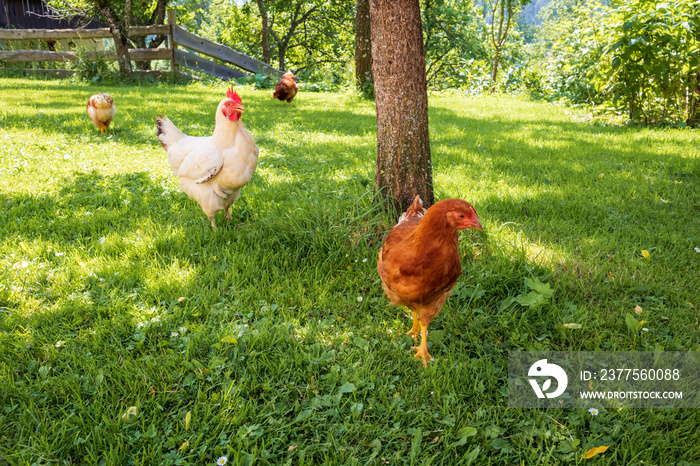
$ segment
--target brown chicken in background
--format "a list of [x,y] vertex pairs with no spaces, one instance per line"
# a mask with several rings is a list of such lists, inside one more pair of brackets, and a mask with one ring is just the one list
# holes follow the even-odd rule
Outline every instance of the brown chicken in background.
[[273,93],[273,99],[278,99],[289,103],[293,100],[296,95],[298,91],[298,87],[295,81],[295,77],[291,71],[289,71],[283,75],[281,80],[276,84],[275,89]]
[[398,224],[390,230],[379,252],[377,267],[386,294],[391,300],[392,304],[404,306],[411,310],[413,317],[413,328],[408,332],[416,341],[420,333],[421,345],[410,348],[416,350],[415,358],[421,358],[425,368],[429,359],[433,359],[427,348],[427,329],[432,319],[438,315],[462,271],[458,245],[458,230],[469,228],[482,229],[474,209],[468,202],[456,199],[449,199],[438,202],[426,210],[422,208],[422,201],[418,196],[402,216]]
[[110,95],[103,93],[92,95],[88,100],[86,110],[93,124],[103,133],[108,130],[110,124],[115,116],[117,109]]

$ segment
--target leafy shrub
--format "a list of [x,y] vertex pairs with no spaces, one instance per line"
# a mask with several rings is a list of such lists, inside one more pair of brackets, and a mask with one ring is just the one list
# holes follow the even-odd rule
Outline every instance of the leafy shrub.
[[697,124],[700,101],[698,82],[700,71],[698,60],[700,53],[700,0],[673,0],[662,4],[648,0],[625,2],[614,8],[594,2],[571,8],[570,12],[548,23],[543,29],[543,36],[556,38],[550,43],[545,67],[546,71],[545,86],[555,96],[564,97],[574,103],[603,104],[619,112],[627,112],[630,122]]
[[76,71],[76,76],[83,81],[95,83],[99,82],[113,74],[113,70],[101,57],[90,54],[84,49],[78,49],[76,51],[78,59],[72,66]]
[[553,39],[548,48],[543,73],[545,77],[543,87],[554,96],[563,97],[575,104],[597,104],[603,101],[601,84],[597,81],[597,77],[605,73],[605,65],[602,61],[603,38],[606,32],[601,24],[608,12],[607,8],[596,2],[588,5],[575,7],[569,12],[561,15],[557,20],[549,22],[542,31],[542,35]]
[[610,60],[611,66],[606,92],[615,104],[626,107],[630,120],[646,122],[671,120],[682,121],[691,124],[697,122],[699,96],[698,79],[700,72],[698,58],[700,51],[700,1],[677,0],[661,3],[646,0],[637,2],[625,3],[615,9],[610,17],[608,43],[604,51],[605,56]]
[[277,81],[274,77],[258,73],[252,76],[237,78],[236,81],[240,84],[250,84],[255,89],[269,89],[273,87]]

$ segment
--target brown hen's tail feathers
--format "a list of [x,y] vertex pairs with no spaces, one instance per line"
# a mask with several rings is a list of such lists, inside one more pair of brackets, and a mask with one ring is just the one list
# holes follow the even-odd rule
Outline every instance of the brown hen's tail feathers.
[[423,203],[418,194],[413,202],[404,213],[403,213],[398,222],[397,225],[401,223],[410,218],[416,217],[421,218],[427,210],[422,207]]

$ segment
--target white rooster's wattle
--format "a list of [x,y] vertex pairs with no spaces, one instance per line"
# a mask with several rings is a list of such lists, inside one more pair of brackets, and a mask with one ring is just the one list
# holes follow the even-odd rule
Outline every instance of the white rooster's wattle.
[[252,137],[240,120],[244,108],[240,97],[231,87],[217,108],[213,135],[209,137],[195,137],[186,135],[167,118],[161,115],[157,119],[157,136],[167,153],[167,157],[173,174],[179,178],[182,190],[192,199],[199,203],[204,212],[210,220],[211,226],[215,228],[214,216],[221,210],[225,212],[227,220],[231,220],[229,208],[239,196],[241,188],[249,182],[256,169],[259,151]]

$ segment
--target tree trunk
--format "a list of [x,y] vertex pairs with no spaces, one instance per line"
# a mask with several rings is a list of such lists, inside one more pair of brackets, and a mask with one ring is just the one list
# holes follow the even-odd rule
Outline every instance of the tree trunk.
[[356,0],[355,29],[355,47],[354,51],[355,57],[355,62],[356,84],[362,88],[366,85],[372,82],[372,62],[371,29],[369,0]]
[[263,62],[269,65],[271,62],[271,53],[269,43],[269,15],[267,9],[264,4],[262,0],[257,0],[257,4],[259,9],[262,21],[261,42],[262,49],[263,53]]
[[417,194],[428,208],[434,201],[428,125],[428,104],[422,29],[419,0],[370,0],[373,70],[375,86],[377,123],[377,159],[374,191],[376,200],[383,198],[389,199],[398,212],[403,212],[411,203]]
[[497,47],[495,51],[494,61],[492,71],[492,79],[491,92],[495,91],[497,77],[500,58],[501,48]]
[[[492,74],[491,93],[495,92],[501,52],[508,35],[511,20],[515,6],[515,0],[495,0],[494,7],[491,11],[491,38],[495,53]],[[495,33],[495,24],[498,20],[498,31]],[[498,15],[496,11],[500,6],[500,11]]]
[[127,78],[131,76],[132,70],[131,62],[128,49],[129,49],[129,44],[126,31],[120,27],[116,28],[112,28],[110,24],[110,29],[114,37],[115,46],[118,60],[118,64],[121,76]]
[[278,69],[284,71],[285,69],[286,44],[280,43],[278,43]]
[[130,77],[132,73],[131,61],[129,56],[128,27],[130,20],[131,0],[127,0],[125,4],[123,20],[119,18],[113,9],[110,0],[95,0],[95,4],[109,26],[115,45],[120,73],[122,77]]

